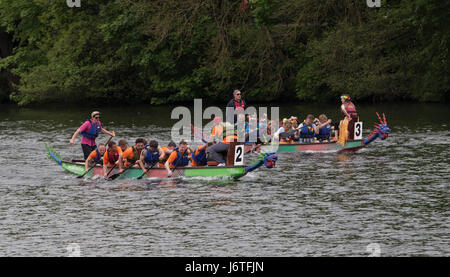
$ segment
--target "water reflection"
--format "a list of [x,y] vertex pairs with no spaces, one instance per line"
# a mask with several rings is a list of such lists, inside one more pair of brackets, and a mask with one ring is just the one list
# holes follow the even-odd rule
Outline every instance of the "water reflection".
[[343,162],[347,161],[351,161],[352,160],[352,156],[344,153],[338,153],[337,156],[338,161]]

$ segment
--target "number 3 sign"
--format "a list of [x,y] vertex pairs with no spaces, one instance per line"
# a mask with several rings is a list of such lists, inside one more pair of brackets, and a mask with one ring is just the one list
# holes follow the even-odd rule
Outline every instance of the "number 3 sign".
[[354,140],[358,140],[362,139],[362,122],[356,122],[354,126]]

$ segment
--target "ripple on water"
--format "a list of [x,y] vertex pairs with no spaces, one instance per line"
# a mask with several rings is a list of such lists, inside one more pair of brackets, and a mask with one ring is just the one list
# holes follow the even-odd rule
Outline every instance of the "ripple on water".
[[[172,182],[153,180],[129,181],[80,180],[65,172],[45,156],[44,142],[49,142],[66,158],[80,157],[80,146],[70,147],[68,141],[78,122],[60,123],[56,120],[17,120],[13,126],[7,121],[0,121],[0,141],[2,148],[0,175],[0,192],[2,199],[0,206],[0,255],[37,256],[64,256],[69,243],[79,243],[82,255],[95,256],[143,255],[158,256],[366,256],[369,243],[379,243],[382,256],[448,255],[450,226],[448,222],[449,147],[447,126],[396,126],[388,140],[375,142],[355,154],[317,153],[281,153],[275,169],[262,169],[249,174],[238,181],[196,178],[179,180]],[[138,136],[151,136],[166,144],[171,128],[141,124],[138,129],[119,123],[114,126],[116,132],[131,142]]]

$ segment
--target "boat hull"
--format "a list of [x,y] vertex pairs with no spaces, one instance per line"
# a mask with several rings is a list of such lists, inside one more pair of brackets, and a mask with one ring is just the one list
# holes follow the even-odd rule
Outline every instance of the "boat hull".
[[[240,178],[246,174],[246,166],[224,167],[210,167],[206,166],[204,167],[180,167],[175,169],[171,177],[219,177]],[[84,164],[64,161],[60,164],[64,169],[71,173],[78,175],[83,175],[85,170]],[[142,175],[143,171],[139,168],[131,168],[125,171],[116,179],[136,179]],[[153,168],[148,171],[144,177],[151,178],[169,178],[167,170],[164,168]],[[85,175],[86,178],[90,178],[98,176],[100,177],[104,177],[103,167],[97,166]],[[113,169],[109,176],[119,173],[119,169]]]
[[[365,145],[363,140],[353,140],[351,141],[347,141],[343,147],[335,141],[331,142],[317,143],[280,143],[276,152],[279,153],[310,152],[326,152],[330,151],[341,152],[351,152],[356,151],[364,147]],[[249,152],[254,149],[254,145],[250,144],[245,144],[245,152]]]

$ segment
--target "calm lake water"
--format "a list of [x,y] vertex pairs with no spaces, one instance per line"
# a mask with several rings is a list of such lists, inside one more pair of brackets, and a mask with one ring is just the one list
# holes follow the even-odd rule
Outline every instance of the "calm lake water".
[[[68,143],[73,133],[94,109],[101,109],[103,126],[131,142],[140,136],[157,139],[162,144],[168,143],[171,127],[177,120],[170,120],[172,107],[132,107],[85,108],[58,106],[20,109],[12,106],[0,106],[0,212],[0,256],[68,256],[70,246],[79,247],[80,256],[368,256],[374,251],[382,256],[450,256],[449,188],[450,136],[450,110],[447,104],[383,104],[377,105],[357,106],[367,136],[377,118],[375,112],[385,112],[392,132],[386,141],[377,140],[355,154],[317,153],[280,153],[276,169],[259,169],[238,180],[195,179],[153,183],[148,180],[112,181],[77,179],[46,157],[45,142],[49,143],[67,159],[82,157],[79,136],[75,147]],[[280,117],[295,115],[303,118],[307,113],[325,113],[333,119],[339,118],[338,105],[309,105],[280,106]],[[97,142],[107,141],[107,136],[101,135]]]

